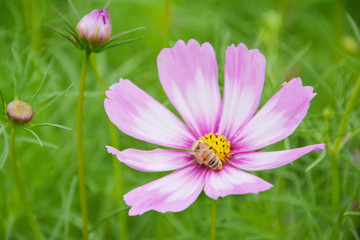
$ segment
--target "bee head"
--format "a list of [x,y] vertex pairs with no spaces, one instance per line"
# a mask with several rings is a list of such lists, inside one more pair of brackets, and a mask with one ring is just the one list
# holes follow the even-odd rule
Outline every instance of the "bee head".
[[192,151],[197,151],[201,150],[204,146],[207,146],[207,144],[203,141],[198,140],[194,142],[192,146]]

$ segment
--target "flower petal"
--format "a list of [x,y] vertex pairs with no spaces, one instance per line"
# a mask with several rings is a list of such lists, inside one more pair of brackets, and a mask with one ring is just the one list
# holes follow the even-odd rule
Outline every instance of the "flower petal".
[[120,79],[119,83],[113,84],[106,94],[108,98],[104,103],[106,112],[113,123],[123,132],[135,138],[163,146],[190,149],[195,139],[193,135],[183,122],[179,120],[176,116],[161,104],[131,82],[132,81]]
[[248,151],[255,150],[279,141],[285,138],[294,132],[305,116],[310,105],[310,100],[317,94],[312,92],[313,88],[308,86],[304,87],[302,85],[301,78],[295,78],[289,82],[272,97],[259,111],[243,128],[239,130],[232,140],[233,145],[232,148],[236,151]]
[[325,149],[325,144],[314,144],[316,145],[311,145],[300,148],[293,149],[280,151],[266,152],[243,152],[233,153],[231,158],[227,159],[231,164],[241,169],[251,171],[265,170],[280,167],[294,161],[304,155],[312,151],[317,151]]
[[219,112],[221,105],[221,97],[218,82],[218,69],[216,59],[215,51],[209,43],[205,43],[201,46],[196,40],[190,40],[187,45],[180,39],[173,48],[166,48],[162,50],[158,56],[157,61],[160,81],[168,97],[185,121],[196,134],[199,137],[211,132],[216,132],[219,120]]
[[219,129],[220,134],[231,138],[238,129],[251,118],[256,111],[259,105],[265,76],[265,72],[266,58],[256,49],[248,50],[246,46],[241,43],[237,47],[233,44],[227,48],[225,62],[225,75],[223,99],[222,114]]
[[206,168],[201,167],[199,164],[195,163],[178,170],[166,176],[142,186],[131,191],[124,196],[124,199],[127,205],[131,206],[129,213],[129,215],[140,215],[145,212],[151,210],[155,210],[163,213],[168,211],[177,212],[184,210],[194,202],[202,191],[204,185]]
[[166,171],[178,169],[190,164],[190,163],[194,161],[194,157],[192,153],[184,151],[170,150],[157,149],[150,151],[145,151],[134,149],[128,149],[120,151],[110,146],[106,146],[109,153],[116,155],[119,160],[128,166],[137,170],[147,172],[151,172]]
[[220,197],[224,197],[228,195],[235,194],[241,194],[256,193],[267,190],[273,187],[273,185],[269,183],[254,175],[244,172],[237,168],[229,164],[224,163],[222,169],[217,171],[209,170],[206,175],[206,179],[204,191],[211,198],[216,200]]

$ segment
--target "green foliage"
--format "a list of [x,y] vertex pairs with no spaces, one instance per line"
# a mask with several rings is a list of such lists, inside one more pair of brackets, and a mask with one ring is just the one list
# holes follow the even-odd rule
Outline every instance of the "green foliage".
[[[164,2],[145,0],[113,0],[108,5],[114,34],[141,26],[147,26],[142,32],[148,37],[95,55],[100,71],[94,74],[91,66],[86,78],[84,112],[84,152],[90,235],[90,239],[118,239],[121,234],[119,219],[126,219],[128,239],[206,239],[209,235],[211,201],[203,192],[196,202],[183,212],[163,214],[151,211],[137,217],[129,217],[122,198],[117,195],[115,189],[119,183],[115,181],[113,161],[104,147],[110,143],[107,119],[103,106],[103,95],[94,76],[99,73],[104,79],[107,87],[123,78],[128,78],[162,103],[173,110],[160,85],[156,65],[156,56],[164,46],[172,46],[179,39],[187,40],[193,38],[201,42],[209,41],[215,48],[219,65],[219,78],[222,85],[225,50],[230,44],[243,42],[250,48],[259,48],[267,58],[266,77],[261,104],[265,103],[285,82],[300,75],[305,85],[313,86],[317,94],[304,121],[289,139],[265,148],[268,150],[279,150],[324,142],[328,145],[326,153],[313,152],[291,164],[277,169],[253,173],[274,185],[274,189],[254,195],[229,196],[217,201],[217,239],[331,239],[360,239],[360,135],[360,96],[356,97],[349,114],[348,104],[360,74],[359,1],[327,1],[321,0],[287,1],[217,1],[170,1],[169,35],[164,34]],[[5,104],[14,99],[14,79],[16,79],[19,96],[30,101],[36,92],[36,100],[32,104],[35,112],[47,109],[36,117],[34,124],[47,123],[56,127],[36,128],[36,135],[45,147],[41,147],[32,136],[33,130],[17,132],[17,159],[26,194],[45,239],[81,239],[81,219],[78,190],[75,131],[65,131],[59,128],[76,129],[76,113],[77,91],[83,53],[45,26],[63,26],[63,21],[50,8],[58,9],[74,27],[79,18],[68,1],[18,1],[4,0],[0,9],[0,56],[0,88]],[[32,233],[17,191],[8,155],[9,128],[1,129],[7,123],[1,113],[0,125],[0,191],[0,239],[29,239]],[[122,170],[122,195],[134,188],[156,179],[165,174],[140,172],[124,166]],[[152,149],[157,146],[134,139],[118,131],[119,148]],[[104,7],[102,1],[82,1],[73,1],[79,15],[83,16],[94,9]],[[335,206],[332,200],[334,170],[339,174],[339,200]],[[338,163],[338,167],[332,171],[334,157]],[[335,156],[333,149],[335,142],[339,148]],[[59,100],[53,103],[52,99],[64,94]],[[338,129],[347,117],[344,129]],[[41,83],[42,91],[37,91]],[[74,87],[67,89],[74,82]],[[47,108],[49,102],[54,104]]]

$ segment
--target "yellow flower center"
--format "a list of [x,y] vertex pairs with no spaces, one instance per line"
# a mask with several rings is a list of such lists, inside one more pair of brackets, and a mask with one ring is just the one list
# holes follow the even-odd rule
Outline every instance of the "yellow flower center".
[[225,136],[221,135],[220,137],[218,133],[215,134],[215,135],[212,133],[208,134],[205,134],[205,136],[202,136],[199,140],[204,142],[208,144],[210,148],[222,162],[226,162],[227,157],[230,153],[230,142],[228,141],[227,140]]

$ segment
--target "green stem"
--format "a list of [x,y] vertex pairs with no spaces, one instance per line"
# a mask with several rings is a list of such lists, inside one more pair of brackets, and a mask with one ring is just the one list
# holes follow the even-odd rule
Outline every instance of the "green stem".
[[10,156],[17,186],[23,203],[33,231],[34,235],[37,240],[41,240],[42,239],[42,235],[40,231],[39,227],[32,213],[32,211],[28,201],[23,187],[18,168],[16,160],[15,147],[15,127],[13,127],[11,132],[10,143]]
[[[114,155],[112,156],[113,162],[113,166],[115,178],[115,187],[114,191],[116,199],[122,199],[123,189],[122,168],[122,164],[119,164],[118,158]],[[106,98],[105,91],[106,91],[105,82],[99,70],[95,55],[91,55],[90,59],[93,70],[104,99]],[[118,149],[120,148],[120,144],[118,140],[117,129],[108,118],[108,126],[111,144],[114,148]],[[119,217],[120,231],[121,239],[125,240],[128,239],[127,232],[127,220],[126,215],[120,213]],[[125,206],[123,202],[120,205],[120,207]]]
[[83,64],[81,72],[79,89],[78,100],[77,123],[77,141],[78,163],[79,186],[80,196],[80,200],[82,219],[83,239],[86,240],[88,239],[88,226],[87,211],[86,192],[85,181],[84,164],[83,141],[83,125],[82,127],[83,119],[83,102],[85,82],[86,73],[90,54],[89,52],[86,52],[85,58]]
[[340,125],[337,138],[336,138],[334,146],[334,151],[336,152],[340,152],[341,148],[341,141],[343,137],[349,118],[351,112],[354,107],[354,104],[357,96],[360,90],[360,77],[358,78],[351,96],[347,104],[345,111],[345,113],[340,124]]
[[211,240],[215,240],[216,238],[216,219],[217,205],[217,201],[213,199],[211,199],[211,219],[210,234],[210,238]]
[[164,41],[163,46],[166,47],[168,46],[169,30],[169,20],[170,4],[170,0],[165,0],[164,5],[164,37],[165,37]]
[[103,78],[100,73],[97,62],[95,53],[94,54],[90,56],[90,60],[95,76],[99,86],[102,93],[102,97],[104,98],[106,97],[105,92],[106,91],[105,82]]
[[332,174],[333,172],[332,179],[333,184],[332,205],[334,211],[337,207],[339,203],[340,196],[339,195],[339,187],[340,189],[339,182],[339,156],[341,149],[341,142],[343,138],[350,115],[351,111],[353,110],[355,101],[358,94],[360,90],[360,78],[359,76],[355,85],[354,89],[345,109],[345,113],[341,121],[340,126],[338,132],[338,134],[333,147],[331,150],[332,160]]
[[332,198],[331,196],[332,202],[332,208],[333,212],[336,212],[339,206],[340,194],[340,187],[339,161],[339,157],[337,152],[331,151],[331,162],[332,182]]
[[1,90],[0,89],[0,93],[1,107],[2,107],[1,110],[1,114],[3,117],[4,118],[6,113],[5,106],[5,104]]
[[[333,146],[330,150],[331,154],[331,160],[332,182],[332,209],[334,213],[339,209],[340,199],[340,174],[339,163],[340,159],[339,159],[341,148],[341,142],[343,138],[350,115],[351,111],[353,110],[355,101],[359,91],[360,91],[360,76],[355,85],[354,89],[345,109],[345,113],[341,121],[337,137]],[[339,219],[334,225],[331,239],[335,239],[338,237]]]

